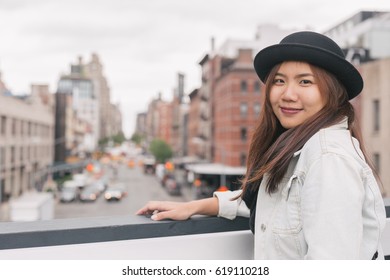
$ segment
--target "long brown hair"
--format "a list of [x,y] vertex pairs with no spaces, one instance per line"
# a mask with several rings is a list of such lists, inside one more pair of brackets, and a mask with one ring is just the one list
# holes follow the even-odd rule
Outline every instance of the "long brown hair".
[[321,68],[311,65],[310,66],[325,102],[325,106],[320,111],[300,125],[287,130],[283,128],[272,109],[269,95],[276,74],[281,65],[279,64],[272,69],[269,74],[265,84],[265,97],[262,111],[260,115],[259,121],[252,137],[247,162],[247,172],[242,182],[243,194],[247,191],[254,191],[258,188],[263,177],[266,173],[269,177],[266,186],[266,191],[270,194],[277,191],[278,185],[287,171],[288,166],[295,152],[301,149],[306,142],[317,132],[321,129],[339,123],[346,117],[348,118],[348,126],[352,137],[354,137],[359,141],[362,152],[369,165],[374,168],[367,158],[360,131],[355,120],[354,108],[349,101],[347,91],[334,75]]

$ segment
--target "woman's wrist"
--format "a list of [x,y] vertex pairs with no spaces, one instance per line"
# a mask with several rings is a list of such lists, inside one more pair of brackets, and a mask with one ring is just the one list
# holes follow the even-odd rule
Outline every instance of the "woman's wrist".
[[198,214],[214,216],[218,214],[218,198],[214,197],[210,198],[209,198],[198,200],[190,201],[189,204],[189,208],[191,216]]

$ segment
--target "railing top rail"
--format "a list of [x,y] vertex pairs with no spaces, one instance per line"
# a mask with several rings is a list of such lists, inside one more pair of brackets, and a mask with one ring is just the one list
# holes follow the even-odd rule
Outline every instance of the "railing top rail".
[[232,221],[223,218],[198,216],[185,221],[163,221],[157,222],[142,216],[130,216],[115,216],[51,220],[47,221],[25,222],[9,222],[1,223],[0,232],[0,249],[11,249],[76,244],[137,239],[208,233],[242,230],[248,230],[248,219],[239,217]]
[[[0,228],[0,250],[9,249],[27,248],[47,246],[67,245],[100,242],[129,240],[188,235],[245,230],[249,229],[248,218],[237,217],[234,221],[216,217],[196,216],[186,221],[172,221],[172,220],[156,222],[147,217],[132,215],[126,215],[124,216],[113,216],[49,220],[45,221],[25,222],[2,222]],[[385,237],[386,256],[390,250],[388,230],[386,228]],[[389,213],[390,207],[386,206],[388,226],[390,221]]]

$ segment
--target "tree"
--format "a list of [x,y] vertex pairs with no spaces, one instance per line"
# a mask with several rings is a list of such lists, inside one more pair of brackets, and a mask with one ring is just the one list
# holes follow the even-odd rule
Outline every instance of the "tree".
[[126,139],[123,133],[124,132],[121,132],[117,134],[113,136],[112,135],[112,139],[115,144],[122,144],[125,140],[126,142]]
[[143,138],[140,134],[136,133],[134,133],[131,138],[131,142],[132,140],[135,144],[140,145],[143,139]]
[[156,161],[163,163],[170,158],[171,158],[173,153],[171,147],[164,141],[160,139],[155,139],[151,142],[150,147],[150,151],[154,156],[156,159]]
[[100,147],[104,147],[108,145],[111,141],[114,144],[119,145],[123,143],[126,139],[125,135],[121,132],[117,134],[109,137],[107,137],[100,139],[98,143]]

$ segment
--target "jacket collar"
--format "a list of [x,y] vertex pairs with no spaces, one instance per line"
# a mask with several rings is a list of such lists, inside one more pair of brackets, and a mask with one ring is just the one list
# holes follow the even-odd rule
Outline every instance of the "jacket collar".
[[[329,129],[333,130],[342,129],[348,129],[348,119],[346,116],[342,121],[338,123],[328,127],[324,128],[322,128],[327,130]],[[301,149],[297,151],[293,154],[293,157],[299,156],[301,152],[302,149]]]
[[329,127],[323,129],[348,129],[348,119],[346,116],[342,121],[336,124]]

